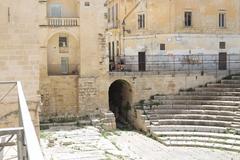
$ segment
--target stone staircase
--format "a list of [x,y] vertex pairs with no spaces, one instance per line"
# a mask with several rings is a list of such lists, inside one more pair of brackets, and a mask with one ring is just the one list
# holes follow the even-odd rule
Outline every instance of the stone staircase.
[[177,95],[158,95],[152,96],[150,100],[142,102],[140,102],[138,106],[143,114],[148,131],[160,142],[168,146],[178,146],[201,147],[214,148],[240,152],[240,76],[235,75],[227,79],[223,79],[217,83],[209,83],[204,86],[179,92]]

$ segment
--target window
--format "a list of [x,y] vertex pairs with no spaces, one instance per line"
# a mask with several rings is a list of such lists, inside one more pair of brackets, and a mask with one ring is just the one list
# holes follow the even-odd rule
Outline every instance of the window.
[[111,10],[112,9],[108,8],[108,23],[110,23],[111,17]]
[[219,27],[222,28],[226,27],[226,14],[224,13],[219,13]]
[[69,52],[68,49],[68,42],[67,37],[59,37],[59,53],[68,53]]
[[68,74],[69,70],[69,61],[68,57],[61,57],[61,73],[64,74]]
[[112,42],[109,42],[109,70],[111,71],[115,69],[115,46],[114,42],[110,43]]
[[188,27],[192,26],[192,12],[188,11],[184,13],[184,16],[185,20],[184,18],[185,26]]
[[90,2],[85,2],[84,5],[86,6],[90,6]]
[[120,56],[120,52],[119,49],[120,51],[119,46],[119,41],[117,41],[117,54],[116,52],[117,56]]
[[226,70],[227,68],[227,53],[225,52],[220,52],[219,55],[218,59],[219,59],[218,65],[218,69],[221,70]]
[[115,44],[116,43],[112,42],[112,59],[114,62],[115,58]]
[[113,25],[115,22],[115,18],[114,9],[114,5],[112,8],[112,15],[111,16]]
[[50,7],[50,17],[61,17],[62,15],[62,5],[60,4],[51,4]]
[[160,44],[160,50],[163,51],[165,50],[165,44]]
[[11,16],[10,11],[10,7],[8,7],[8,22],[10,22],[10,14]]
[[107,19],[108,21],[108,13],[104,13],[104,19]]
[[111,42],[109,42],[108,45],[109,58],[110,61],[111,59]]
[[139,14],[138,17],[138,29],[144,29],[145,27],[145,14]]
[[68,47],[67,38],[68,37],[59,37],[59,47]]
[[219,42],[219,48],[222,49],[226,49],[226,43],[224,42]]
[[115,5],[116,11],[116,21],[118,21],[118,4]]
[[117,27],[118,25],[118,4],[116,4],[115,7],[115,22],[114,27]]
[[116,4],[112,6],[109,8],[108,9],[108,23],[111,23],[112,26],[110,27],[117,27],[118,23],[118,7],[119,7],[117,3]]

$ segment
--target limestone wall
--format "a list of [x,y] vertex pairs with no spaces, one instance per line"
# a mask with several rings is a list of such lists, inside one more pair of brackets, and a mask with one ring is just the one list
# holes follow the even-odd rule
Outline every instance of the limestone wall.
[[[1,68],[0,72],[2,76],[1,75],[0,81],[7,80],[19,80],[23,82],[23,86],[27,99],[32,98],[37,95],[37,91],[39,88],[39,49],[38,36],[37,15],[36,10],[38,3],[37,1],[27,0],[20,2],[16,0],[12,1],[2,0],[0,6],[2,14],[0,14],[0,20],[1,18],[0,27],[0,64]],[[23,11],[26,5],[32,5],[31,9]],[[8,20],[8,7],[10,12],[9,21]]]
[[80,1],[80,17],[84,17],[85,18],[80,18],[80,51],[81,55],[80,68],[81,68],[80,75],[82,77],[94,77],[98,76],[102,74],[106,74],[106,70],[107,66],[106,62],[105,41],[104,39],[105,35],[105,27],[106,19],[104,14],[106,13],[106,9],[104,6],[104,2],[106,1],[100,0],[89,0],[90,6],[85,6],[85,1]]
[[[108,0],[108,8],[112,8],[112,6],[118,3],[119,7],[118,12],[120,23],[125,20],[126,29],[130,30],[132,34],[139,34],[137,35],[148,33],[208,33],[232,33],[239,32],[239,5],[240,5],[238,0],[180,0],[176,1],[162,0],[141,0],[139,7],[135,7],[139,1]],[[184,11],[192,11],[192,27],[184,27]],[[220,11],[226,13],[226,28],[219,28],[218,23],[219,18],[218,15]],[[143,13],[145,14],[145,22],[146,26],[145,29],[138,29],[138,14]]]
[[96,78],[80,78],[78,79],[79,115],[88,115],[97,114],[101,112],[105,112],[109,110],[109,89],[112,83],[118,80],[123,80],[130,84],[131,91],[130,100],[132,104],[131,105],[135,104],[141,100],[149,99],[151,95],[160,94],[176,94],[180,89],[184,89],[196,87],[199,85],[203,85],[208,82],[213,82],[218,80],[222,76],[210,75],[192,74],[188,75],[184,74],[177,74],[173,77],[172,75],[157,75],[144,73],[140,74],[128,73],[130,74],[122,73],[114,73],[116,74],[108,75]]
[[44,80],[41,84],[41,92],[43,104],[42,109],[41,115],[41,119],[47,119],[55,117],[64,117],[62,116],[68,117],[73,116],[77,116],[79,108],[78,107],[78,76],[50,76]]
[[[38,94],[39,88],[39,61],[40,57],[39,53],[39,43],[38,39],[39,35],[38,28],[38,1],[28,0],[18,1],[20,0],[14,0],[10,1],[6,0],[1,0],[0,7],[0,50],[0,81],[22,81],[23,89],[30,108],[33,112],[32,117],[34,122],[38,127],[38,112],[37,108],[39,105],[40,98]],[[0,114],[1,122],[0,127],[12,127],[19,124],[18,123],[16,118],[17,102],[18,104],[16,95],[8,97],[1,104]],[[1,90],[1,96],[3,96],[6,90]],[[15,104],[15,108],[13,107]],[[30,6],[32,7],[25,7]]]
[[[3,109],[0,114],[0,128],[4,128],[19,127],[19,110],[18,103],[8,103],[6,104],[0,104],[0,107],[3,108]],[[28,102],[28,106],[32,120],[33,123],[35,127],[37,133],[38,135],[40,127],[39,120],[39,116],[40,106],[33,102]]]
[[79,78],[78,82],[79,98],[79,113],[80,115],[97,114],[99,113],[103,106],[101,104],[100,99],[98,99],[99,93],[99,88],[98,83],[96,78]]
[[[166,54],[170,55],[193,54],[217,54],[220,52],[226,52],[229,54],[239,54],[240,48],[238,44],[240,41],[240,36],[236,35],[229,35],[225,34],[221,35],[209,34],[152,34],[154,35],[133,36],[129,36],[124,39],[124,53],[127,55],[138,55],[138,52],[144,51],[148,55],[162,55]],[[223,49],[220,49],[219,44],[221,42],[225,42],[227,48]],[[160,44],[165,44],[165,50],[160,50]]]
[[118,74],[115,75],[110,77],[110,82],[114,82],[116,80],[120,79],[124,80],[128,82],[132,88],[132,102],[133,104],[141,100],[149,99],[151,95],[160,94],[176,94],[181,89],[193,88],[198,86],[199,85],[203,85],[208,82],[212,82],[217,81],[217,80],[222,77],[215,77],[215,75],[206,75],[202,76],[199,74],[192,74],[188,76],[189,75],[181,74],[176,74],[174,77],[170,75],[154,75],[148,74],[128,76],[122,76],[121,74],[117,75]]
[[[50,27],[46,25],[46,14],[44,19],[40,22],[41,28],[40,30],[41,34],[40,40],[41,46],[41,53],[40,84],[41,92],[44,102],[43,112],[41,117],[46,119],[50,117],[59,116],[77,116],[86,115],[90,112],[97,110],[100,110],[101,105],[97,105],[99,101],[95,100],[99,93],[97,88],[99,87],[96,81],[100,75],[107,74],[106,69],[108,67],[105,49],[105,21],[106,23],[105,14],[104,0],[77,1],[77,0],[66,2],[54,0],[48,3],[62,3],[66,8],[69,7],[71,8],[72,2],[77,3],[76,7],[79,13],[78,14],[80,18],[80,22],[78,26],[58,27]],[[70,57],[71,63],[79,64],[78,76],[69,76],[65,75],[53,76],[47,74],[49,67],[46,63],[55,63],[62,56],[66,56]],[[58,41],[57,37],[62,34],[69,35],[70,39],[69,44],[72,43],[71,53],[60,54],[56,52],[59,49],[53,47],[58,45]],[[47,3],[41,2],[40,7],[41,13],[46,11]],[[89,6],[85,5],[85,2],[89,2]],[[93,100],[89,99],[94,96]]]

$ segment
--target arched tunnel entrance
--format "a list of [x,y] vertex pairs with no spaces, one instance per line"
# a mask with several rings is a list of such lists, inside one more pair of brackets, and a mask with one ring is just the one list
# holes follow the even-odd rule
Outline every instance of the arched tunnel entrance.
[[123,80],[115,80],[111,85],[109,89],[109,108],[114,114],[115,115],[117,128],[122,129],[130,128],[131,126],[129,122],[129,118],[128,117],[130,109],[131,111],[132,95],[132,89],[130,85],[127,81]]

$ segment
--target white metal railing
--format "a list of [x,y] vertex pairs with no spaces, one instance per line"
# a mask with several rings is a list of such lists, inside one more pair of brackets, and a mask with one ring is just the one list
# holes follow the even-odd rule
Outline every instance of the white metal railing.
[[62,26],[78,26],[79,24],[79,18],[54,18],[56,17],[52,18],[50,18],[52,17],[48,18],[48,25],[51,26],[57,27]]
[[[0,136],[3,135],[17,135],[17,154],[18,160],[44,160],[44,158],[38,139],[32,120],[30,114],[25,97],[23,91],[22,86],[20,81],[16,81],[18,82],[0,82],[0,84],[12,84],[17,87],[18,97],[19,117],[19,123],[20,127],[14,128],[6,128],[0,129]],[[9,93],[13,88],[13,86],[10,90],[4,97],[8,95]],[[11,137],[9,140],[10,141]]]

